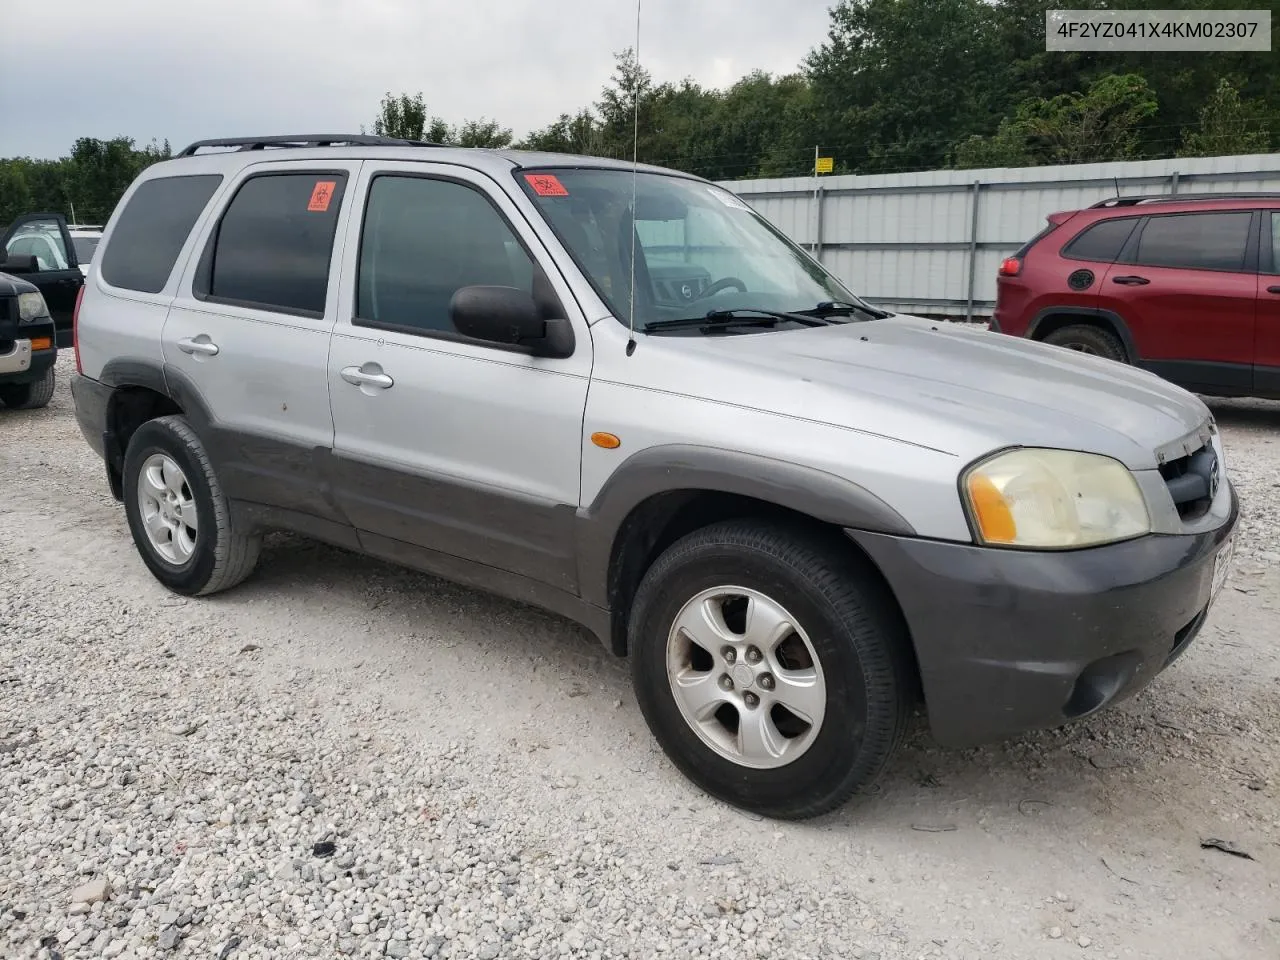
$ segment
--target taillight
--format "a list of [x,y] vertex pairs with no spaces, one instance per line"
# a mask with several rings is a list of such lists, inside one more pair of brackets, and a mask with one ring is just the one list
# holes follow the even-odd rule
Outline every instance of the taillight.
[[1016,257],[1010,257],[1003,260],[999,267],[999,275],[1004,276],[1015,276],[1019,274],[1021,266],[1021,260]]
[[80,310],[85,288],[82,283],[78,291],[73,312],[73,348],[77,375],[83,375],[83,371],[80,353],[78,331],[78,321]]

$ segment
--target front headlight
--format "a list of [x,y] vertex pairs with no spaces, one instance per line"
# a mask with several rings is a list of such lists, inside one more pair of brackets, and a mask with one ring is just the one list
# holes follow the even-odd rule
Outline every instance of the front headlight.
[[20,322],[28,322],[39,319],[49,318],[49,312],[45,301],[41,293],[37,292],[22,293],[18,295],[19,317]]
[[1025,448],[1000,453],[971,467],[962,478],[961,484],[972,525],[980,542],[990,545],[1046,549],[1062,549],[1095,545],[1132,538],[1150,532],[1150,518],[1136,478],[1123,464],[1106,456],[1065,450]]

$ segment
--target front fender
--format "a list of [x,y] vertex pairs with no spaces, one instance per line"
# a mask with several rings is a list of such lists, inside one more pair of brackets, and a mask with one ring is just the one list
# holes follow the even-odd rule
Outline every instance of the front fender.
[[672,444],[648,448],[631,455],[614,470],[591,504],[578,510],[578,569],[583,599],[599,607],[610,608],[609,572],[615,544],[630,514],[652,497],[680,491],[724,493],[748,497],[790,509],[840,527],[912,537],[916,531],[897,511],[873,493],[848,480],[808,466],[758,455],[696,445]]

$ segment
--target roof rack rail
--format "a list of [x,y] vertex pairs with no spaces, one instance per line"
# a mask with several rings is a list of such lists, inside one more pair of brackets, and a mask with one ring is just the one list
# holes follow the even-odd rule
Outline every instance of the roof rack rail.
[[269,147],[289,148],[294,147],[355,146],[396,146],[433,147],[439,144],[376,135],[358,134],[304,134],[243,138],[229,138],[200,140],[190,144],[178,153],[174,157],[188,157],[196,155],[199,150],[206,148],[235,148],[237,152],[242,151],[263,150]]
[[1133,206],[1144,203],[1163,202],[1176,202],[1202,200],[1267,199],[1280,199],[1280,192],[1220,192],[1218,193],[1190,193],[1113,197],[1092,204],[1089,209],[1110,207]]

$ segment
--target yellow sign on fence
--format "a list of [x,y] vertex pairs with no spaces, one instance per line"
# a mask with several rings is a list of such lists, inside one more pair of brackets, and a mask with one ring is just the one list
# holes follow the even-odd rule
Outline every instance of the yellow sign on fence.
[[834,157],[817,157],[815,160],[815,172],[818,174],[828,174],[833,172],[834,166]]

